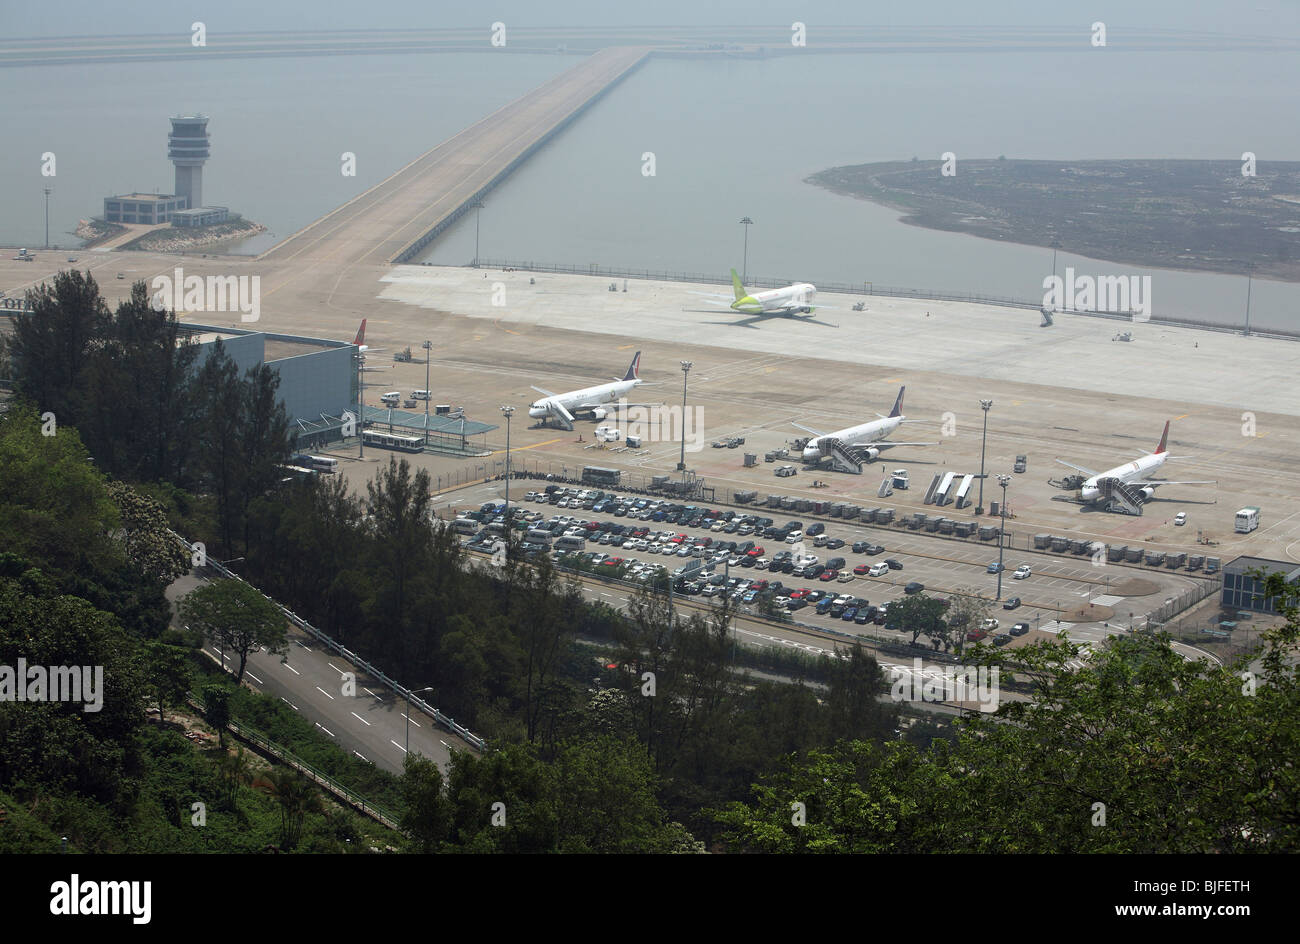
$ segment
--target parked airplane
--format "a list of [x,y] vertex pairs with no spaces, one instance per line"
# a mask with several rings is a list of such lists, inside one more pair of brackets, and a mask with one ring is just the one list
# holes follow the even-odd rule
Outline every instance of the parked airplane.
[[1056,461],[1089,477],[1077,483],[1079,499],[1086,503],[1116,503],[1135,507],[1150,499],[1159,485],[1171,485],[1216,484],[1212,481],[1176,481],[1151,479],[1148,475],[1164,465],[1167,459],[1167,440],[1170,422],[1166,421],[1161,438],[1154,453],[1143,453],[1137,460],[1098,473],[1093,470],[1058,459]]
[[[731,302],[724,301],[728,297],[720,294],[692,292],[712,300],[711,304],[724,305],[738,312],[755,316],[812,314],[815,310],[813,303],[817,289],[812,283],[797,283],[786,287],[750,294],[744,287],[734,267],[730,272],[733,284],[733,294]],[[815,306],[824,308],[829,306]]]
[[[529,416],[543,421],[554,420],[566,430],[572,430],[574,417],[578,414],[589,415],[596,420],[602,420],[617,407],[618,402],[632,389],[644,383],[639,377],[639,364],[641,352],[637,351],[624,377],[607,383],[559,394],[535,386],[532,388],[546,396],[529,405]],[[648,404],[625,404],[642,407]],[[617,404],[613,408],[605,404]]]
[[364,338],[367,320],[363,318],[358,331],[352,343],[358,347],[360,363],[360,370],[364,371],[387,370],[388,366],[377,367],[365,366],[367,353],[377,353],[385,350],[372,348],[364,343]]
[[870,461],[878,457],[881,451],[897,446],[929,446],[937,443],[883,441],[885,437],[898,428],[905,420],[901,410],[906,386],[901,386],[890,414],[868,422],[829,433],[824,433],[798,423],[792,425],[814,434],[814,438],[808,441],[802,455],[805,461],[818,461],[828,456],[833,456],[836,445],[858,461]]

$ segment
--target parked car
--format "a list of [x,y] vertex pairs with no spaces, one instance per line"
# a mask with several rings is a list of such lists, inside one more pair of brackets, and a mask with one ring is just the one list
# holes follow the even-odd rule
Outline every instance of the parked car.
[[1174,516],[1173,522],[1175,526],[1182,526],[1186,524],[1187,517],[1185,512],[1179,512]]
[[1032,574],[1032,567],[1028,564],[1021,564],[1012,575],[1013,579],[1024,579],[1028,577]]
[[883,576],[890,570],[887,564],[883,562],[878,562],[878,563],[871,565],[868,571],[869,575],[873,577]]
[[904,589],[905,594],[914,594],[925,589],[923,583],[914,581],[907,584]]
[[819,522],[815,522],[806,528],[806,533],[810,536],[815,536],[823,534],[825,531],[825,525]]
[[987,567],[986,572],[990,574],[998,574],[1004,569],[1002,564],[998,562],[990,562]]
[[1030,629],[1029,624],[1024,622],[1015,623],[1010,629],[1008,633],[1012,636],[1018,636],[1025,635]]
[[853,567],[853,573],[860,576],[867,575],[872,566],[865,564],[861,564]]
[[1013,597],[1004,602],[1003,607],[1004,610],[1012,610],[1021,606],[1022,600],[1018,597]]
[[884,562],[890,570],[903,570],[903,564],[895,559],[891,558],[884,561]]

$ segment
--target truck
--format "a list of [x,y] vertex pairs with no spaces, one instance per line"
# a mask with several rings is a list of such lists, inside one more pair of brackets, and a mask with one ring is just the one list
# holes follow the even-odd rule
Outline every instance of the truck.
[[1234,529],[1236,533],[1249,533],[1253,531],[1258,527],[1260,510],[1258,506],[1249,506],[1237,511],[1235,518],[1235,525]]

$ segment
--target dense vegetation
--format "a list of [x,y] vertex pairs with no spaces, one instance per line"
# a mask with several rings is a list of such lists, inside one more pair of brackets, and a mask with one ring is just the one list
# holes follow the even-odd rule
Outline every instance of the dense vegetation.
[[[1068,643],[1010,651],[967,646],[965,658],[1002,664],[1033,696],[955,725],[915,725],[903,733],[878,664],[860,648],[812,665],[775,661],[774,672],[816,675],[819,685],[755,679],[741,672],[726,610],[688,616],[648,589],[621,613],[582,601],[575,581],[546,564],[472,562],[430,515],[428,475],[394,459],[357,496],[338,478],[281,484],[274,466],[289,450],[273,374],[258,370],[241,378],[219,348],[199,364],[169,315],[148,309],[140,287],[110,318],[88,276],[63,276],[34,296],[38,314],[19,321],[12,350],[20,400],[0,422],[0,662],[104,666],[104,710],[90,713],[71,703],[0,701],[0,850],[52,850],[58,836],[87,851],[405,848],[424,852],[845,851],[1223,851],[1295,849],[1298,803],[1294,588],[1273,585],[1293,619],[1268,639],[1271,653],[1248,670],[1187,663],[1157,637],[1119,639],[1079,672],[1067,671]],[[246,578],[408,685],[434,685],[439,706],[490,739],[485,755],[457,754],[447,775],[418,758],[397,778],[342,755],[301,719],[197,657],[197,635],[175,632],[164,588],[191,566],[167,526],[241,563]],[[231,739],[196,747],[181,732],[202,728],[186,692],[198,692],[218,733],[228,715],[263,731],[313,765],[392,811],[406,835],[399,837],[330,803],[297,776],[240,751]],[[233,649],[281,644],[283,630],[253,595],[219,583],[187,600],[188,621]],[[919,596],[899,611],[936,649],[961,643],[948,628],[979,613],[941,614]],[[140,423],[102,419],[92,404],[121,406]],[[192,827],[193,803],[204,803],[207,827]]]

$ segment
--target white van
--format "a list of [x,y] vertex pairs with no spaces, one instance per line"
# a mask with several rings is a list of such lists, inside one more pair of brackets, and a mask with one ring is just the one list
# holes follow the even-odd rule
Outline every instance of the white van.
[[881,576],[888,573],[889,569],[888,565],[883,562],[877,562],[871,566],[868,572],[870,576],[874,577]]
[[397,407],[402,398],[401,393],[397,391],[392,391],[381,395],[380,401],[390,407]]
[[411,399],[417,400],[430,401],[431,399],[431,393],[427,390],[414,390],[411,395]]

